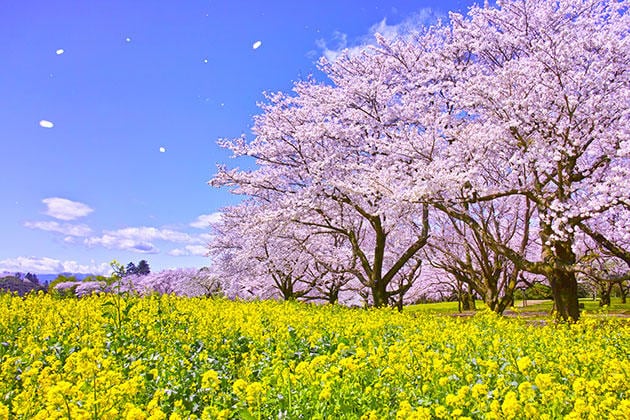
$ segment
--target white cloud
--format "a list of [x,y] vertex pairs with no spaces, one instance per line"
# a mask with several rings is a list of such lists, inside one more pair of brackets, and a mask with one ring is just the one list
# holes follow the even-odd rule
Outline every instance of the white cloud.
[[206,244],[212,241],[213,241],[216,236],[216,235],[208,233],[203,233],[197,236],[200,242],[206,243]]
[[390,40],[400,36],[403,37],[411,35],[419,30],[423,27],[436,23],[443,15],[430,8],[424,8],[419,11],[409,16],[399,23],[392,25],[387,24],[386,18],[371,26],[366,34],[360,37],[350,46],[348,41],[347,34],[341,32],[335,31],[330,41],[320,39],[316,41],[316,45],[322,50],[322,54],[328,61],[333,62],[338,58],[341,53],[347,50],[350,55],[354,55],[358,54],[369,45],[376,45],[375,35],[379,34],[386,39]]
[[189,245],[184,248],[187,250],[192,254],[190,255],[203,256],[207,256],[208,254],[208,249],[206,246],[198,245]]
[[201,239],[183,232],[179,232],[171,229],[161,229],[143,226],[144,227],[132,227],[120,229],[113,231],[105,231],[103,235],[85,239],[84,243],[89,246],[99,245],[111,249],[118,249],[141,253],[159,253],[159,249],[152,242],[158,240],[169,242],[194,244],[201,242]]
[[94,211],[94,210],[85,204],[58,197],[52,197],[41,200],[48,207],[45,213],[46,214],[57,219],[68,221],[83,217]]
[[65,272],[99,274],[108,274],[111,270],[108,263],[102,263],[98,264],[93,261],[89,264],[81,264],[75,261],[63,261],[56,259],[45,257],[16,257],[18,258],[0,260],[0,271],[17,272],[31,272],[39,274],[53,274]]
[[202,229],[208,229],[210,226],[210,224],[219,222],[221,219],[222,212],[215,212],[210,214],[206,214],[198,216],[196,220],[190,223],[190,226],[195,228]]
[[128,238],[123,238],[108,234],[105,234],[99,237],[85,238],[84,243],[89,246],[94,246],[99,245],[111,249],[117,249],[146,254],[155,254],[159,253],[159,249],[153,244],[149,242]]
[[[156,241],[187,245],[181,249],[185,255],[206,255],[206,250],[204,246],[213,236],[207,233],[191,234],[170,228],[162,228],[146,226],[130,227],[114,230],[104,230],[97,234],[86,224],[64,223],[57,221],[25,221],[24,226],[28,228],[42,230],[61,234],[65,243],[78,245],[82,244],[89,247],[101,246],[110,249],[122,250],[145,254],[156,254],[161,252]],[[52,197],[42,200],[48,207],[45,214],[64,221],[86,216],[94,210],[85,204],[57,197]],[[216,213],[201,215],[188,226],[202,229],[208,228],[210,223],[218,221],[221,215],[220,211]]]
[[33,229],[38,229],[48,231],[61,233],[69,236],[84,237],[90,235],[92,231],[87,225],[83,224],[76,225],[67,223],[62,224],[55,221],[28,221],[24,223],[24,226]]
[[42,128],[52,128],[54,127],[54,123],[50,121],[46,120],[41,120],[40,119],[39,124]]
[[330,49],[328,43],[323,39],[318,39],[316,42],[317,47],[323,50],[323,56],[332,63],[347,47],[348,43],[347,38],[347,34],[335,30],[332,37],[332,41],[335,45]]
[[190,235],[170,229],[160,229],[153,227],[148,227],[145,226],[141,227],[131,227],[105,232],[118,237],[136,239],[145,241],[158,240],[181,243],[192,243],[197,241]]
[[208,255],[208,247],[201,245],[188,245],[183,248],[175,249],[168,252],[169,255],[174,256],[191,256],[189,255],[198,256],[202,256],[204,257]]

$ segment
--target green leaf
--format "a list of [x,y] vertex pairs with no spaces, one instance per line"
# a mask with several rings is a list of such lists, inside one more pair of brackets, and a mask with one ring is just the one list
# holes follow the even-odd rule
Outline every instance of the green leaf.
[[256,418],[246,409],[242,409],[239,413],[240,419],[247,420],[256,420]]

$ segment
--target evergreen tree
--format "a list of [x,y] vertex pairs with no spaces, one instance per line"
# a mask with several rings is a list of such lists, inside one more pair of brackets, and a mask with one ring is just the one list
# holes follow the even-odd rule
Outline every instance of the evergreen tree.
[[148,262],[145,260],[140,260],[137,266],[135,274],[140,275],[146,275],[150,274],[150,268]]
[[125,271],[125,275],[132,275],[137,274],[137,268],[133,262],[130,262],[126,267]]

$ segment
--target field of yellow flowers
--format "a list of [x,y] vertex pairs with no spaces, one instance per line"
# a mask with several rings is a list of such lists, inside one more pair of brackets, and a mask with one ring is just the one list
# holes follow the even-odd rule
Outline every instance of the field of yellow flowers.
[[368,310],[274,302],[234,302],[225,300],[160,296],[143,297],[96,296],[79,299],[60,299],[44,294],[21,297],[0,294],[0,419],[119,419],[176,419],[187,418],[220,419],[361,419],[570,418],[627,418],[630,408],[630,321],[590,317],[576,324],[530,325],[519,319],[505,319],[485,312],[469,319],[423,314],[410,315],[389,310]]

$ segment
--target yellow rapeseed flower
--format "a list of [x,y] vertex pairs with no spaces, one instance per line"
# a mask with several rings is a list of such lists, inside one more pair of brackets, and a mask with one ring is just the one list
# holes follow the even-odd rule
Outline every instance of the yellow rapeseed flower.
[[506,419],[512,419],[517,417],[519,413],[520,405],[517,399],[516,395],[513,391],[509,391],[505,396],[504,400],[501,406],[501,410],[504,415]]
[[246,390],[246,400],[249,405],[254,405],[258,404],[263,397],[263,392],[264,390],[262,384],[259,382],[254,382],[247,385]]
[[147,416],[146,415],[143,411],[143,410],[137,407],[130,407],[127,411],[125,418],[127,420],[145,420]]
[[517,362],[517,366],[519,370],[523,373],[527,373],[527,371],[531,368],[532,364],[530,357],[526,356],[523,357],[518,359]]
[[332,394],[330,385],[328,384],[325,386],[324,386],[318,396],[319,400],[326,401],[330,399]]
[[217,391],[220,386],[220,380],[217,372],[209,368],[203,375],[201,381],[201,387],[208,390]]
[[232,388],[234,393],[238,395],[246,394],[245,393],[247,389],[247,382],[244,380],[239,378],[233,384]]
[[0,401],[0,420],[8,420],[9,418],[9,408],[2,403]]
[[477,383],[472,386],[471,391],[472,397],[476,400],[483,400],[487,399],[488,392],[488,388],[486,384],[482,383]]
[[[584,320],[570,326],[528,325],[519,320],[483,315],[462,319],[421,314],[398,314],[389,310],[358,311],[339,307],[272,302],[238,302],[216,299],[186,299],[173,296],[131,297],[100,296],[61,300],[45,295],[18,298],[0,294],[0,342],[0,391],[0,413],[10,412],[11,420],[96,417],[109,420],[135,415],[157,420],[172,418],[237,418],[244,409],[259,418],[293,417],[300,413],[306,418],[336,418],[355,411],[386,420],[401,417],[432,418],[561,418],[580,415],[627,420],[630,373],[630,323],[614,319]],[[108,315],[111,302],[126,310],[126,318],[115,321]],[[414,405],[431,401],[431,408]],[[400,407],[389,407],[395,397]],[[231,386],[222,387],[222,381],[232,381]]]
[[551,374],[545,373],[541,373],[536,375],[535,379],[535,383],[538,388],[542,391],[548,390],[551,386],[553,382],[553,379]]

